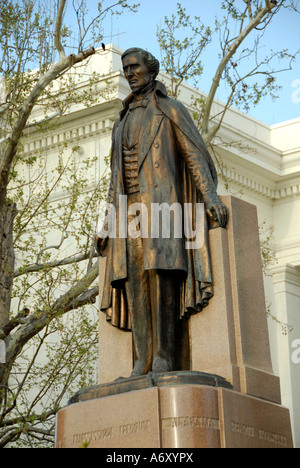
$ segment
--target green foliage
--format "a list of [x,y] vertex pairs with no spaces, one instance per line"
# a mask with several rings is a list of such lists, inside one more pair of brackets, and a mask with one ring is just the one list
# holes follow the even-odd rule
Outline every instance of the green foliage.
[[[281,88],[278,82],[278,76],[282,73],[291,70],[299,51],[280,50],[274,50],[264,43],[264,35],[275,15],[279,15],[284,7],[294,15],[299,14],[299,2],[292,0],[279,0],[273,3],[263,0],[225,0],[220,2],[220,9],[216,13],[214,25],[204,26],[198,16],[191,19],[181,2],[177,4],[177,11],[165,18],[163,26],[157,28],[157,37],[160,44],[162,69],[169,75],[168,92],[175,98],[180,97],[180,85],[185,81],[204,91],[191,97],[191,107],[194,120],[213,156],[226,189],[231,191],[225,174],[227,170],[222,159],[222,150],[228,147],[237,149],[245,154],[253,152],[252,148],[246,148],[244,142],[236,141],[224,142],[219,135],[219,131],[228,109],[233,106],[247,113],[254,107],[260,104],[266,96],[270,96],[275,100],[279,95]],[[276,259],[272,244],[273,230],[264,223],[260,226],[262,266],[264,274],[268,275],[268,268]],[[273,317],[268,307],[268,316],[282,327],[283,333],[287,333],[291,328]],[[218,90],[222,92],[224,105],[213,106]],[[200,79],[205,76],[209,84],[208,89],[203,89]],[[210,44],[219,45],[219,54],[213,55]],[[212,65],[215,67],[209,77]],[[263,45],[268,46],[268,53]]]
[[267,306],[267,315],[268,319],[275,323],[277,325],[281,327],[281,331],[282,335],[286,336],[294,331],[294,328],[287,323],[283,322],[276,317],[276,316],[272,314],[271,309],[271,304],[270,304],[268,305]]
[[[17,155],[14,174],[11,178],[9,189],[10,199],[17,203],[18,209],[14,229],[14,246],[18,262],[18,275],[14,280],[12,295],[12,316],[16,316],[26,309],[29,319],[37,318],[45,313],[54,314],[53,305],[58,298],[79,282],[87,270],[93,249],[99,203],[106,198],[108,179],[108,170],[97,180],[98,160],[97,156],[80,157],[80,145],[73,146],[71,142],[59,150],[51,170],[47,170],[48,155],[44,151],[37,155],[27,155],[20,150]],[[53,445],[55,415],[58,410],[77,389],[95,384],[98,335],[98,311],[96,307],[88,306],[61,316],[58,310],[56,319],[52,321],[37,335],[30,340],[14,363],[10,375],[9,390],[5,392],[5,404],[0,409],[0,444],[7,439],[16,446],[40,447]],[[60,260],[70,260],[66,265],[53,265]],[[39,271],[30,271],[33,266],[41,266]],[[79,262],[75,261],[80,256],[87,260]],[[97,279],[94,286],[98,286]]]
[[97,352],[98,332],[97,309],[92,313],[84,308],[79,313],[71,313],[53,322],[38,335],[33,338],[28,346],[24,347],[21,357],[16,361],[10,380],[9,391],[6,395],[5,408],[8,413],[1,426],[1,443],[5,437],[10,436],[10,447],[49,448],[53,447],[53,438],[55,423],[55,414],[79,388],[85,388],[95,383],[95,371]]
[[[210,145],[217,133],[229,107],[233,106],[245,112],[258,105],[267,96],[277,99],[281,88],[277,80],[279,74],[291,69],[299,50],[289,51],[285,49],[278,51],[270,49],[266,55],[263,45],[264,33],[271,23],[274,16],[279,14],[283,8],[290,10],[292,15],[299,14],[297,2],[280,0],[276,4],[260,0],[226,0],[221,2],[220,10],[216,14],[214,25],[204,25],[198,16],[191,18],[179,2],[175,13],[165,18],[163,27],[158,27],[157,36],[160,45],[162,69],[170,76],[169,93],[177,99],[180,94],[180,85],[185,81],[199,88],[201,76],[206,76],[206,81],[211,84],[209,89],[202,89],[208,97],[197,97],[191,104],[195,110],[195,117],[206,144]],[[213,104],[217,91],[220,87],[224,96],[224,110],[214,114]],[[213,54],[209,44],[219,44],[219,54]],[[215,65],[215,73],[208,77],[209,70]],[[205,63],[209,63],[210,67],[205,67]]]
[[268,226],[265,219],[259,226],[259,232],[261,244],[261,255],[263,272],[266,276],[269,275],[268,271],[268,267],[273,264],[276,260],[276,252],[272,246],[272,242],[274,230],[273,226]]
[[[176,99],[179,97],[180,92],[179,88],[183,81],[191,81],[195,83],[201,75],[203,71],[203,66],[199,56],[211,41],[212,33],[210,27],[205,27],[201,22],[200,17],[196,17],[192,20],[183,7],[178,2],[176,15],[172,14],[164,19],[165,28],[157,27],[157,36],[161,52],[161,63],[163,70],[171,77],[171,85],[167,86],[169,94]],[[188,34],[187,38],[184,34]]]
[[[11,180],[9,193],[11,200],[17,201],[18,211],[15,221],[15,248],[20,274],[14,281],[12,304],[12,316],[16,316],[26,309],[29,319],[37,318],[45,313],[54,314],[53,305],[58,297],[80,281],[86,271],[94,241],[94,236],[97,219],[97,208],[100,201],[106,197],[108,174],[104,174],[101,180],[97,182],[95,173],[98,161],[96,157],[80,158],[77,147],[73,148],[63,147],[58,154],[56,163],[52,170],[47,171],[47,155],[41,153],[38,157],[18,153],[18,160],[16,174]],[[15,361],[10,374],[9,390],[5,394],[5,404],[0,410],[0,445],[3,438],[10,436],[10,442],[20,446],[39,447],[53,444],[54,425],[56,412],[78,388],[82,388],[95,384],[98,335],[98,309],[88,306],[61,316],[52,321],[23,348],[19,358]],[[71,261],[67,265],[54,267],[52,263],[60,259]],[[29,267],[38,265],[42,267],[39,271],[31,272]],[[88,260],[78,263],[75,259],[80,255]],[[30,169],[31,178],[27,177]],[[99,285],[96,279],[95,286]]]
[[[106,199],[108,180],[109,154],[101,154],[101,178],[99,168],[99,155],[89,154],[83,156],[79,141],[72,134],[49,151],[43,147],[39,150],[25,151],[24,146],[33,133],[40,136],[39,141],[52,137],[61,125],[64,114],[73,109],[95,106],[104,98],[108,101],[115,91],[109,78],[89,71],[88,63],[72,66],[50,83],[32,104],[32,113],[17,144],[17,150],[9,169],[9,183],[6,189],[9,200],[18,206],[14,226],[14,250],[16,258],[10,314],[8,323],[4,323],[8,331],[0,330],[1,337],[9,343],[7,363],[0,368],[0,447],[53,447],[55,415],[77,389],[95,384],[97,371],[98,309],[94,304],[98,289],[97,272],[95,261],[94,238],[100,201]],[[54,32],[59,1],[51,5],[45,0],[0,1],[0,77],[0,151],[4,150],[21,111],[37,81],[46,74],[59,55],[54,46]],[[124,1],[94,3],[91,13],[84,2],[75,0],[68,6],[76,16],[77,28],[68,26],[68,15],[60,30],[60,43],[71,53],[80,53],[87,42],[97,47],[102,38],[102,20],[112,10],[134,10],[137,6]],[[75,294],[76,290],[85,291],[82,299]]]

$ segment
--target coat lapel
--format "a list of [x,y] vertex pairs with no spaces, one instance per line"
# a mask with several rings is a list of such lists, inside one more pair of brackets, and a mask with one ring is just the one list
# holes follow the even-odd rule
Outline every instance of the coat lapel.
[[139,171],[151,147],[158,132],[161,123],[164,117],[163,113],[153,104],[153,100],[151,100],[148,105],[145,113],[142,128],[143,134],[141,140],[139,159]]
[[216,171],[215,166],[204,142],[192,118],[188,111],[183,105],[173,99],[171,106],[169,97],[165,96],[162,98],[158,98],[158,106],[159,110],[179,128],[199,150],[202,155],[207,161],[210,168],[211,174],[216,186],[217,186],[217,180],[218,180]]
[[123,178],[122,157],[122,153],[123,133],[124,125],[126,120],[125,116],[120,122],[116,130],[115,143],[115,163],[116,161],[115,170],[116,174],[118,174],[119,179],[121,183],[122,188],[123,186]]

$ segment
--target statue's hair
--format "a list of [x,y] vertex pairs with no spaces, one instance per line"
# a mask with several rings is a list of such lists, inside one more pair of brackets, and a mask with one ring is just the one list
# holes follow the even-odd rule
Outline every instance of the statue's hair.
[[147,66],[149,71],[153,78],[154,79],[156,78],[159,72],[160,63],[159,62],[151,53],[140,48],[130,48],[125,51],[122,55],[122,61],[127,55],[139,53],[142,57],[146,66]]

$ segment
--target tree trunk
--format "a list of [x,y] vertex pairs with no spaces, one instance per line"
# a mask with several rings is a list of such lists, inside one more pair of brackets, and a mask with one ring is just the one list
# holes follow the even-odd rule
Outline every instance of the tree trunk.
[[13,284],[13,275],[15,259],[13,245],[13,224],[16,211],[16,207],[14,203],[4,202],[1,207],[0,216],[0,224],[1,228],[0,239],[0,329],[7,323],[9,319],[12,286]]

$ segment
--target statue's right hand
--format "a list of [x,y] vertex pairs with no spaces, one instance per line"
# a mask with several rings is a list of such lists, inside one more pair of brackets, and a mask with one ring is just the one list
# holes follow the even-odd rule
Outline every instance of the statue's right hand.
[[108,237],[102,238],[97,235],[96,234],[95,239],[96,249],[99,255],[102,256],[103,256],[103,253],[107,245],[108,241]]

